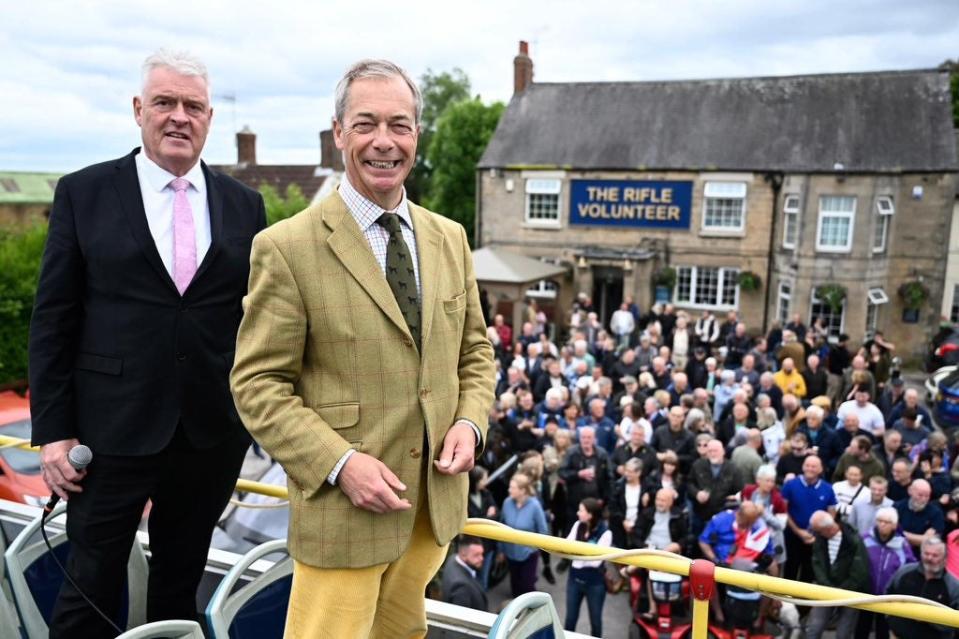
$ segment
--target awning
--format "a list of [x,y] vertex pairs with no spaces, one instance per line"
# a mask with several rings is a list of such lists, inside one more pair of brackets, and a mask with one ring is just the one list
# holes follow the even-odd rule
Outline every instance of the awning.
[[502,249],[484,247],[473,252],[474,270],[478,282],[501,283],[523,285],[530,284],[566,273],[567,267],[559,266],[527,257]]

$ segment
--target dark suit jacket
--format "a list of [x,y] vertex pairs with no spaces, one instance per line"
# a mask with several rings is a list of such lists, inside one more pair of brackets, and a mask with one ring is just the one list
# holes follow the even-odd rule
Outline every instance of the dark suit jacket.
[[479,580],[475,578],[461,565],[456,560],[455,555],[449,557],[443,569],[442,583],[441,587],[444,601],[457,605],[488,612],[488,603],[487,596]]
[[57,186],[31,326],[29,367],[34,445],[77,437],[97,453],[117,455],[147,455],[164,449],[181,423],[188,440],[198,448],[212,447],[230,437],[247,437],[233,404],[228,382],[247,283],[252,237],[266,225],[263,200],[257,192],[203,165],[209,204],[211,244],[191,284],[181,297],[163,264],[147,223],[134,158],[139,149],[120,159],[94,165],[62,178]]

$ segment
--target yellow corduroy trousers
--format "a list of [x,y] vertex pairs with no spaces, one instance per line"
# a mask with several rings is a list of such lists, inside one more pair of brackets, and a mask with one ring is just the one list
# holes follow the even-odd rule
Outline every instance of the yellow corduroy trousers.
[[292,586],[285,630],[285,639],[400,639],[425,637],[427,630],[424,599],[426,586],[446,558],[447,546],[438,546],[431,528],[428,507],[424,499],[418,510],[409,547],[401,557],[393,562],[362,568],[318,568],[295,561]]

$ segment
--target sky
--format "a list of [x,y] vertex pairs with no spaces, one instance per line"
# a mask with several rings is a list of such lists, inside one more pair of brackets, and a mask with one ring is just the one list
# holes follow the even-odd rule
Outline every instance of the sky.
[[483,101],[509,101],[512,91],[512,62],[521,39],[529,41],[535,81],[553,82],[691,79],[928,68],[959,57],[959,0],[551,0],[491,0],[469,3],[365,0],[361,2],[209,0],[150,2],[91,0],[20,2],[0,0],[0,170],[68,172],[128,153],[141,139],[132,114],[132,97],[140,91],[140,66],[146,56],[161,47],[192,52],[206,62],[212,79],[214,119],[203,157],[212,165],[236,162],[235,131],[247,125],[257,134],[257,159],[260,164],[318,164],[320,131],[331,126],[334,86],[346,67],[363,57],[383,57],[397,62],[415,77],[461,67]]

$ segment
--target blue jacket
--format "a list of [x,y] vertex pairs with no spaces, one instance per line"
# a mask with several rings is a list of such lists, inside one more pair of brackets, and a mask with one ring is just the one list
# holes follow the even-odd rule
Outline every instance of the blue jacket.
[[862,537],[870,560],[870,578],[872,593],[878,595],[885,594],[886,589],[898,569],[904,565],[916,561],[912,548],[903,535],[896,533],[885,543],[878,539],[874,531]]
[[[540,502],[536,497],[528,497],[522,508],[517,508],[516,502],[509,496],[504,502],[502,510],[502,523],[521,531],[549,534],[544,511]],[[508,559],[519,562],[524,561],[539,549],[517,544],[499,542],[501,551],[505,554]]]

